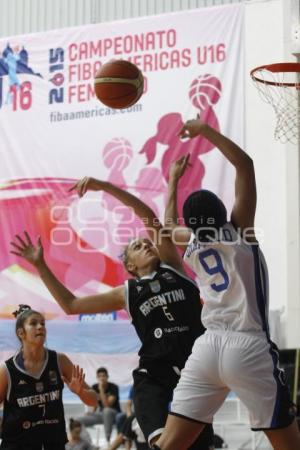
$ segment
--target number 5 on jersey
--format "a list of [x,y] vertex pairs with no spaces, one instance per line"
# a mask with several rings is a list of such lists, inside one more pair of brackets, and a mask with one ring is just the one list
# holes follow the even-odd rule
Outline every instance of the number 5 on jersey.
[[175,320],[174,318],[168,309],[168,307],[166,306],[162,306],[162,308],[166,317],[167,317],[169,321],[173,321]]

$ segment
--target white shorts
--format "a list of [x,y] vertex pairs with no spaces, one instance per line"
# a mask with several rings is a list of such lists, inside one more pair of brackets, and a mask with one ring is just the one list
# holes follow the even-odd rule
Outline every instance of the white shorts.
[[192,352],[183,370],[178,384],[174,392],[173,401],[171,405],[171,414],[182,416],[186,418],[205,423],[212,423],[214,415],[223,403],[229,391],[234,391],[247,408],[250,414],[250,423],[253,430],[284,428],[293,422],[295,415],[285,381],[284,371],[279,368],[278,353],[277,347],[262,334],[253,334],[244,332],[206,331],[207,332],[196,340]]

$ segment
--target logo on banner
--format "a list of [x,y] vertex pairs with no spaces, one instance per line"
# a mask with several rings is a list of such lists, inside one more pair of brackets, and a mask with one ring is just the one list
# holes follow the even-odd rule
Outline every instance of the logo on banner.
[[[20,78],[20,74],[24,74],[28,75],[41,77],[41,74],[35,72],[29,65],[29,55],[24,46],[21,51],[18,46],[11,48],[8,43],[0,58],[0,109],[5,105],[11,105],[13,110],[13,111],[20,110],[27,110],[31,108],[32,102],[32,83],[28,80],[21,82]],[[5,79],[7,79],[7,83],[3,83]]]
[[49,94],[49,104],[56,103],[60,103],[64,102],[64,85],[65,77],[63,72],[64,68],[65,56],[65,52],[63,48],[59,47],[57,48],[51,48],[49,51],[49,72],[51,76],[49,81],[53,84],[53,88],[50,89]]

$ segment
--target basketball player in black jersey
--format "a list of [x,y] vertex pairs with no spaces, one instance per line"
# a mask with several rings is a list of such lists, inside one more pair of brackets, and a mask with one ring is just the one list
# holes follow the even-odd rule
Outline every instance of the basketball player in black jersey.
[[[190,353],[195,340],[204,330],[200,319],[201,307],[199,292],[195,283],[186,276],[181,260],[172,241],[163,231],[162,226],[152,210],[136,197],[109,183],[85,177],[72,188],[82,197],[88,190],[103,190],[117,198],[125,205],[134,209],[135,214],[144,220],[151,240],[144,238],[134,239],[126,248],[124,254],[124,263],[128,272],[135,277],[124,284],[105,293],[78,298],[58,281],[45,262],[43,255],[43,250],[40,240],[34,246],[27,233],[22,237],[18,236],[13,245],[15,253],[23,257],[36,267],[43,281],[58,303],[67,314],[76,314],[108,312],[126,308],[142,344],[139,353],[140,359],[139,366],[134,372],[134,403],[136,416],[142,431],[151,446],[158,438],[164,427],[173,392],[184,364]],[[213,449],[213,429],[209,425],[201,436],[190,448],[201,450]]]
[[2,431],[2,442],[0,448],[4,450],[64,450],[67,441],[62,396],[63,385],[65,381],[71,390],[78,395],[83,402],[91,406],[97,406],[97,394],[85,383],[83,371],[78,366],[74,366],[66,355],[57,353],[44,347],[46,335],[45,320],[43,315],[26,305],[20,305],[20,309],[14,313],[17,317],[16,326],[16,333],[22,344],[21,350],[0,366],[0,402],[4,401],[4,411]]

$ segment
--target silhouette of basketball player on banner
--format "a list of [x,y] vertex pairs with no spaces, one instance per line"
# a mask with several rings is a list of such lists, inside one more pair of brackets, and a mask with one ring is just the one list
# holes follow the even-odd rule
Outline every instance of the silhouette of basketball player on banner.
[[[183,125],[183,120],[179,113],[173,112],[165,115],[158,121],[156,134],[147,140],[140,153],[146,155],[148,165],[154,161],[157,150],[157,144],[163,144],[168,147],[163,156],[161,165],[162,173],[167,182],[171,162],[190,152],[190,163],[193,169],[185,174],[182,178],[179,184],[178,199],[179,211],[181,212],[183,203],[183,199],[187,197],[187,193],[199,189],[205,172],[205,168],[198,156],[210,151],[215,147],[210,142],[201,136],[193,140],[183,141],[177,135]],[[194,107],[198,109],[201,119],[215,129],[219,131],[219,123],[213,107],[219,100],[222,92],[222,85],[218,78],[213,75],[205,74],[194,79],[190,86],[189,93],[189,97]]]

